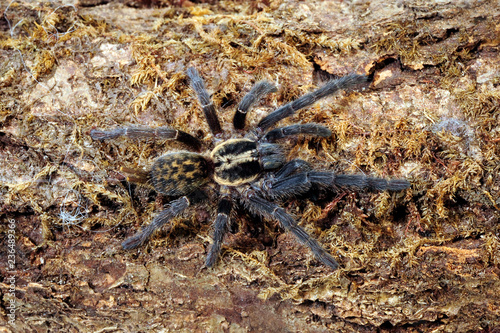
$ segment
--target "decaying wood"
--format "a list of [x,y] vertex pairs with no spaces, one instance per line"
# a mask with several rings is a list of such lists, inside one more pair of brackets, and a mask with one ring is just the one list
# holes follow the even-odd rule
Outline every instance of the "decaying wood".
[[[293,332],[497,332],[500,328],[500,55],[500,7],[496,1],[401,1],[390,4],[384,1],[307,1],[203,2],[161,1],[83,1],[77,7],[51,2],[12,2],[0,22],[0,217],[1,289],[0,322],[3,331],[72,332],[122,331]],[[90,140],[89,130],[124,125],[173,126],[208,142],[210,132],[184,74],[188,65],[199,69],[220,113],[223,130],[238,135],[230,126],[235,106],[256,81],[266,79],[279,85],[279,91],[255,106],[246,121],[254,126],[262,115],[321,84],[324,80],[354,72],[372,75],[371,89],[334,96],[300,112],[287,122],[319,122],[332,129],[334,136],[326,140],[291,138],[289,155],[306,159],[317,168],[395,178],[409,178],[413,189],[398,194],[341,191],[316,198],[301,198],[286,203],[286,207],[339,261],[343,268],[334,272],[318,263],[306,249],[272,223],[262,221],[240,209],[234,217],[236,224],[224,244],[222,257],[215,269],[202,268],[209,243],[214,206],[199,206],[160,232],[141,250],[124,251],[119,244],[152,218],[169,199],[156,196],[152,190],[124,182],[119,166],[142,167],[170,149],[186,149],[181,144],[121,139],[103,143]],[[15,224],[15,266],[8,267],[10,221]],[[10,300],[15,300],[15,325],[9,324]]]

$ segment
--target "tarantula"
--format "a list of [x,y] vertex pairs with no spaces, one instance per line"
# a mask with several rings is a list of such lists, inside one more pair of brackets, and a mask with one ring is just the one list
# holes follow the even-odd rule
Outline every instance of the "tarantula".
[[[331,80],[318,89],[280,107],[263,118],[255,129],[242,138],[232,138],[216,144],[212,151],[203,154],[187,151],[172,152],[157,158],[147,171],[122,168],[129,181],[151,184],[157,192],[170,196],[178,196],[141,231],[122,243],[123,249],[133,249],[145,243],[154,231],[187,209],[208,199],[206,191],[210,188],[209,184],[220,193],[214,226],[213,243],[206,258],[206,266],[213,267],[219,255],[224,236],[227,232],[234,201],[238,201],[252,213],[266,219],[277,221],[281,227],[293,233],[298,240],[309,247],[316,258],[333,269],[338,268],[338,263],[322,246],[303,229],[291,215],[274,202],[305,193],[314,185],[329,188],[344,186],[382,190],[400,191],[409,187],[410,183],[406,179],[388,180],[357,175],[343,175],[328,171],[312,171],[307,162],[296,158],[287,162],[282,147],[274,141],[290,136],[305,134],[321,137],[329,137],[332,133],[327,127],[315,123],[297,124],[269,130],[277,122],[292,115],[298,110],[313,104],[317,101],[340,90],[347,89],[367,81],[367,76],[351,74],[336,80]],[[201,141],[188,133],[168,127],[151,128],[125,127],[107,131],[94,129],[89,133],[94,140],[103,140],[124,136],[131,138],[172,139],[182,142],[198,152],[202,145]],[[186,72],[197,95],[210,129],[215,138],[223,132],[212,101],[197,70],[190,67]],[[252,105],[266,95],[277,90],[273,84],[263,81],[257,83],[241,101],[233,117],[233,125],[237,130],[244,129],[246,115]]]

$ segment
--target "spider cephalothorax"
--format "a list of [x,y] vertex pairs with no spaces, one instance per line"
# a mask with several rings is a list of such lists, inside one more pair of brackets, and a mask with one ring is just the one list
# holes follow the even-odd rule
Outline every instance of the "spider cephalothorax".
[[[207,200],[206,191],[216,188],[220,196],[214,227],[213,244],[207,256],[206,265],[210,267],[215,264],[229,223],[234,201],[238,201],[250,211],[264,218],[278,221],[283,228],[293,233],[298,240],[309,247],[317,259],[335,270],[339,264],[320,244],[298,225],[295,219],[274,202],[305,193],[314,185],[330,188],[338,186],[348,186],[378,190],[402,191],[410,186],[407,180],[388,180],[357,175],[340,175],[330,171],[313,171],[304,160],[295,159],[287,162],[281,145],[273,142],[284,137],[305,134],[323,137],[331,137],[331,130],[321,125],[312,123],[292,125],[269,130],[274,124],[322,98],[332,94],[339,90],[350,88],[367,81],[367,76],[351,74],[342,78],[330,81],[318,89],[282,106],[262,119],[255,130],[249,133],[246,138],[229,139],[218,144],[207,154],[184,151],[170,153],[157,158],[149,169],[145,171],[123,168],[129,180],[137,182],[146,182],[152,185],[157,192],[170,196],[181,196],[174,200],[161,212],[140,232],[124,241],[122,245],[125,249],[131,249],[141,245],[150,237],[153,232],[189,207]],[[153,128],[126,127],[107,131],[95,129],[91,131],[91,137],[95,140],[111,139],[116,137],[172,139],[182,142],[195,150],[199,150],[202,145],[201,141],[187,133],[167,127]],[[193,67],[186,71],[197,94],[209,126],[213,134],[220,134],[222,130],[214,107],[198,73]],[[268,93],[276,91],[275,85],[264,81],[256,84],[240,103],[233,119],[233,124],[236,129],[244,129],[246,114],[252,104]]]

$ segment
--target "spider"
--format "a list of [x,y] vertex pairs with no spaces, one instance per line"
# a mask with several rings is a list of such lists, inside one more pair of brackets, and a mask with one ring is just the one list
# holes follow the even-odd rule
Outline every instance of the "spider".
[[[367,76],[352,74],[327,82],[324,86],[280,107],[263,118],[254,129],[241,138],[220,139],[222,130],[216,111],[202,79],[195,68],[188,68],[187,72],[192,88],[196,93],[211,131],[214,135],[214,149],[203,154],[190,151],[170,152],[156,159],[148,170],[121,168],[129,181],[149,184],[159,193],[178,198],[170,202],[165,209],[156,215],[150,224],[121,244],[124,249],[134,249],[145,243],[154,231],[185,211],[188,207],[208,201],[207,191],[213,189],[220,194],[214,223],[213,242],[205,261],[206,266],[213,267],[220,253],[224,236],[228,230],[231,212],[236,201],[243,205],[248,211],[265,219],[277,221],[281,227],[290,232],[302,243],[309,247],[316,258],[331,269],[337,269],[339,265],[335,258],[328,252],[298,224],[297,220],[276,203],[307,192],[313,186],[332,188],[343,186],[363,189],[399,191],[409,188],[410,184],[406,179],[387,180],[359,175],[345,175],[332,172],[312,170],[308,163],[299,159],[286,161],[284,149],[277,141],[283,138],[303,134],[326,138],[332,134],[328,128],[317,123],[297,124],[271,129],[279,121],[291,116],[298,110],[306,107],[325,97],[368,81]],[[120,127],[110,130],[93,129],[90,133],[92,140],[104,140],[124,136],[130,138],[170,139],[179,141],[198,152],[203,144],[199,139],[185,132],[168,127],[151,128],[139,127]],[[246,116],[251,106],[264,96],[278,90],[271,82],[262,81],[255,84],[241,101],[234,115],[233,125],[236,130],[244,130]]]

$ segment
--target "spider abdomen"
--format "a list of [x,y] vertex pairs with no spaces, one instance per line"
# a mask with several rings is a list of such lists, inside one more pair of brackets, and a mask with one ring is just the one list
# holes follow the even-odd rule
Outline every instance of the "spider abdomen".
[[202,185],[208,182],[213,171],[213,167],[208,159],[199,154],[190,152],[176,152],[164,155],[156,159],[150,170],[150,181],[157,192],[171,196],[184,195],[192,192]]

